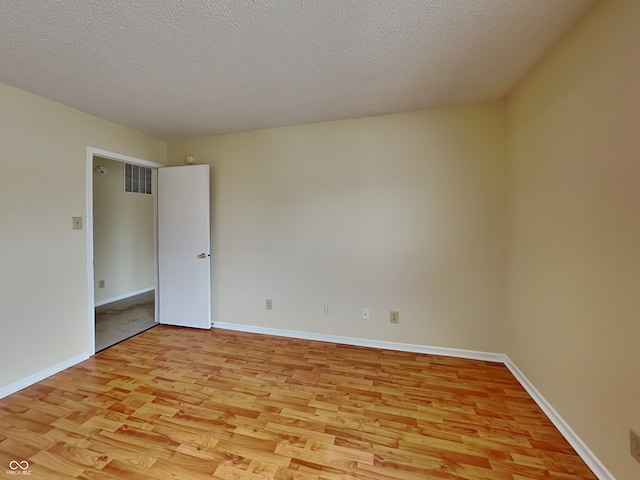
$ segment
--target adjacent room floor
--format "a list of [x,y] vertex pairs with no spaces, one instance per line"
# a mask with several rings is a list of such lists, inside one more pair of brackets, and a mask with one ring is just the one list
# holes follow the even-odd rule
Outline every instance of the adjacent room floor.
[[95,308],[95,350],[98,352],[155,326],[154,312],[155,292],[152,291],[100,306]]
[[211,329],[199,330],[161,325],[104,351],[82,363],[0,400],[0,463],[27,462],[34,478],[63,479],[265,479],[375,479],[380,480],[417,479],[485,479],[502,480],[556,478],[566,480],[595,480],[593,474],[503,364]]

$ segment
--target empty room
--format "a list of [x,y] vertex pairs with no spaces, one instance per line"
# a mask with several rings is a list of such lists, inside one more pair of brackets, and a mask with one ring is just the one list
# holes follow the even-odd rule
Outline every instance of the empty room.
[[[640,57],[639,0],[329,0],[173,1],[140,2],[3,0],[0,13],[0,478],[69,479],[352,479],[631,480],[640,478],[640,294]],[[97,313],[143,297],[145,318],[131,311],[123,335],[101,339]]]

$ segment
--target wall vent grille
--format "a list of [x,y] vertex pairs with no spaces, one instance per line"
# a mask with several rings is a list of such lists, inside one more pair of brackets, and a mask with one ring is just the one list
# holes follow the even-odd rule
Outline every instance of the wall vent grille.
[[152,168],[126,163],[124,165],[124,191],[128,193],[146,194],[151,196],[152,192]]

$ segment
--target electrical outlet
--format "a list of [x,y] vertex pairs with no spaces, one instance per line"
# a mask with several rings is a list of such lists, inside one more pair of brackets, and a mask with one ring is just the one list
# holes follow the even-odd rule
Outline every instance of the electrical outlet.
[[105,280],[99,280],[98,283],[98,288],[100,289],[105,288]]
[[369,309],[367,308],[363,308],[362,311],[362,319],[367,320],[369,319]]
[[395,324],[399,323],[399,312],[395,311],[391,311],[390,314],[390,323],[394,323]]
[[272,310],[272,299],[266,299],[266,310]]
[[637,461],[640,462],[640,435],[634,431],[635,430],[630,429],[630,449],[632,457]]
[[328,305],[324,305],[324,315],[326,316],[330,316],[330,309]]

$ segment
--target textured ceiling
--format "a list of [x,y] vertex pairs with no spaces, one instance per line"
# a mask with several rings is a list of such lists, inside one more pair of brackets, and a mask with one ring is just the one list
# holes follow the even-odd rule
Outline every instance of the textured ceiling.
[[504,97],[553,43],[573,25],[593,0],[177,0],[0,0],[0,81],[161,138],[184,138],[271,127],[399,112],[439,106],[491,100]]

